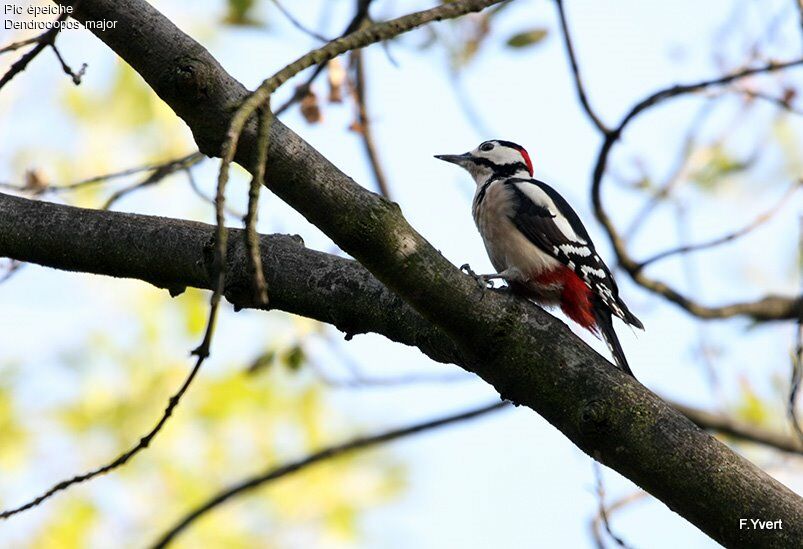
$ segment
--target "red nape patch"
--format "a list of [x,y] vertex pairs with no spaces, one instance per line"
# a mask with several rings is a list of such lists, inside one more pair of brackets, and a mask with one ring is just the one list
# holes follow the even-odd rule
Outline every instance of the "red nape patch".
[[567,316],[576,322],[581,326],[589,330],[593,333],[597,332],[596,319],[593,310],[593,306],[591,301],[592,293],[586,284],[570,269],[566,268],[567,274],[564,275],[564,284],[561,296],[561,309]]
[[518,149],[524,160],[527,167],[529,173],[531,177],[534,175],[534,170],[532,162],[530,157],[527,151],[523,147]]

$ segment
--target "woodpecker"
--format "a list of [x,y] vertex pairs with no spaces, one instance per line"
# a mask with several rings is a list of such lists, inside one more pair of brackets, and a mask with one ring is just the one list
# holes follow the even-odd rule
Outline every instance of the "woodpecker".
[[580,219],[568,203],[554,188],[534,178],[532,159],[523,147],[510,141],[489,140],[468,153],[456,155],[435,155],[438,159],[455,164],[467,170],[476,182],[472,213],[496,273],[476,276],[466,264],[464,268],[484,285],[495,279],[504,280],[513,291],[546,306],[559,305],[567,316],[605,341],[618,367],[633,376],[613,326],[612,317],[617,316],[627,324],[643,330],[643,325],[619,297],[616,283],[610,271],[596,252],[594,245]]

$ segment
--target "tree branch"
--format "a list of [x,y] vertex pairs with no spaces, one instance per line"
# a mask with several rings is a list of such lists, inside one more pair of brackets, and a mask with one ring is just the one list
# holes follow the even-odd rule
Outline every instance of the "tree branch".
[[[86,209],[20,198],[0,193],[0,255],[57,269],[141,280],[178,295],[187,287],[212,290],[214,286],[213,267],[215,226],[196,222],[135,214]],[[260,236],[261,259],[266,277],[272,289],[270,306],[259,302],[253,295],[248,253],[242,230],[231,228],[227,254],[227,279],[224,295],[237,308],[285,311],[333,325],[350,338],[358,334],[377,333],[395,342],[416,347],[431,359],[470,368],[469,357],[441,330],[433,326],[355,261],[305,248],[299,236],[278,235]],[[761,429],[720,414],[670,403],[700,427],[743,440],[803,455],[803,445],[795,438]]]
[[722,245],[737,239],[748,234],[771,219],[774,215],[803,184],[803,181],[797,181],[789,187],[776,204],[766,211],[756,217],[748,224],[738,229],[716,238],[706,241],[694,244],[688,244],[660,252],[640,262],[638,266],[639,270],[642,270],[649,265],[655,262],[665,259],[674,255],[690,253]]
[[762,66],[740,70],[724,76],[688,84],[676,85],[657,91],[634,105],[626,114],[615,128],[606,134],[599,152],[592,177],[592,199],[595,215],[607,233],[621,267],[627,271],[635,282],[645,288],[664,297],[694,315],[705,319],[718,319],[736,316],[747,316],[758,321],[797,319],[803,311],[803,297],[799,296],[794,298],[770,295],[755,301],[736,303],[717,307],[705,306],[685,296],[665,283],[648,277],[643,271],[639,262],[630,256],[625,243],[603,206],[601,195],[602,183],[610,152],[630,123],[643,112],[672,98],[701,91],[713,87],[725,85],[753,75],[773,72],[803,65],[803,58],[785,62],[771,62]]
[[67,64],[62,57],[55,43],[57,36],[61,29],[61,24],[69,17],[69,13],[62,13],[48,30],[36,37],[31,39],[13,43],[1,49],[0,53],[12,51],[33,43],[37,44],[33,48],[18,59],[0,79],[0,90],[18,74],[25,70],[30,62],[42,52],[45,48],[50,47],[54,52],[64,72],[71,77],[75,85],[79,85],[86,67],[85,63],[76,74]]
[[576,93],[581,104],[589,119],[603,135],[609,134],[611,130],[604,124],[592,108],[585,91],[575,54],[572,40],[569,32],[562,0],[555,0],[558,12],[562,33],[574,80]]
[[318,463],[349,453],[401,438],[439,428],[451,424],[472,419],[503,408],[509,403],[497,402],[457,414],[451,415],[374,435],[358,438],[342,444],[327,447],[301,459],[276,467],[271,467],[263,473],[248,478],[218,493],[190,512],[180,520],[153,545],[153,549],[164,548],[196,520],[233,497],[262,486],[272,481],[298,472]]
[[[329,236],[434,326],[443,330],[466,357],[467,367],[495,386],[505,398],[534,409],[589,454],[636,482],[717,540],[728,545],[742,544],[788,546],[803,537],[803,505],[797,495],[696,427],[636,381],[616,370],[551,316],[526,301],[507,295],[478,289],[473,279],[461,273],[408,225],[397,206],[357,185],[276,119],[271,127],[268,175],[269,188]],[[190,127],[202,152],[217,154],[229,127],[233,110],[249,96],[246,90],[220,67],[204,48],[185,35],[144,0],[83,0],[75,15],[79,20],[113,18],[119,22],[114,29],[95,30],[98,37],[124,58]],[[784,529],[770,532],[737,529],[738,517],[767,515],[783,521]],[[255,125],[246,125],[235,161],[251,170],[256,156]]]

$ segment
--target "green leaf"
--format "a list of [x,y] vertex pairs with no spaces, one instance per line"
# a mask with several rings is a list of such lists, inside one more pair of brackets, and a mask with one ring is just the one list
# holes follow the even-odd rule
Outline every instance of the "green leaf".
[[252,12],[256,4],[256,0],[228,0],[228,9],[224,20],[225,24],[243,26],[258,26],[262,23],[254,18]]
[[287,350],[283,356],[282,359],[284,363],[290,370],[295,371],[299,370],[305,360],[305,355],[303,350],[300,346],[296,345]]
[[541,42],[548,34],[548,30],[545,28],[536,28],[531,30],[520,32],[510,37],[506,42],[509,47],[516,48],[522,48],[535,45]]

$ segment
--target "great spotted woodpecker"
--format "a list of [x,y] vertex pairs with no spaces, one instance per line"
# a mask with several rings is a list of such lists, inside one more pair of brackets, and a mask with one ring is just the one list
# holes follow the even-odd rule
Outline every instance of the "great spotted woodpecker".
[[633,376],[613,327],[612,314],[629,324],[643,330],[643,325],[629,310],[618,294],[618,289],[611,273],[596,251],[594,245],[578,216],[564,198],[548,185],[533,178],[533,167],[529,154],[522,146],[508,141],[492,140],[484,142],[468,153],[457,155],[436,155],[438,159],[453,163],[467,170],[476,182],[472,213],[496,273],[476,277],[484,284],[493,279],[504,279],[512,290],[545,305],[559,305],[567,316],[605,341],[619,368]]

